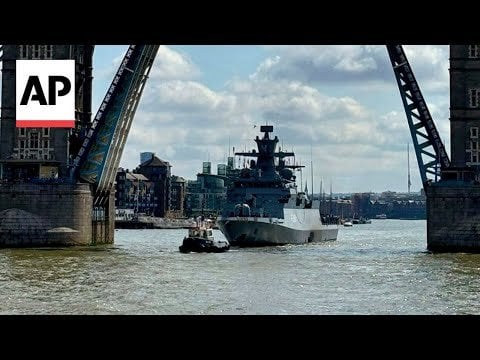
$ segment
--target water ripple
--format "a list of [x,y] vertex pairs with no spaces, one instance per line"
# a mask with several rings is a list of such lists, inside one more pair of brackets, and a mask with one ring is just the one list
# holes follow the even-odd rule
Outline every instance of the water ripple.
[[[186,230],[117,230],[115,245],[93,247],[49,249],[0,249],[0,314],[480,314],[480,302],[477,295],[480,291],[480,255],[460,254],[432,254],[426,251],[426,221],[373,220],[372,224],[359,225],[346,229],[340,229],[338,241],[294,246],[258,248],[232,248],[229,252],[217,254],[181,254],[178,250]],[[215,237],[222,238],[221,232],[215,231]]]

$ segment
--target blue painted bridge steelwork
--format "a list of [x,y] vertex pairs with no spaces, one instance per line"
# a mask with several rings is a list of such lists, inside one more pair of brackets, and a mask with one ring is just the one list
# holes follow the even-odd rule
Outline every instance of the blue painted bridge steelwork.
[[159,47],[158,45],[131,45],[127,51],[122,62],[92,123],[87,130],[81,147],[74,161],[71,171],[71,179],[94,184],[95,189],[94,206],[105,206],[114,184],[116,173],[132,122],[136,110],[147,79]]

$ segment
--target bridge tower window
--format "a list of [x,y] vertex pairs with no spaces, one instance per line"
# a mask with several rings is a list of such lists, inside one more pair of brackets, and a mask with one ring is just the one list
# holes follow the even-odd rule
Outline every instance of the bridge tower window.
[[27,59],[28,57],[28,53],[29,45],[20,45],[19,48],[20,59]]
[[36,133],[30,133],[30,148],[35,149],[39,148],[39,134],[35,132]]
[[469,58],[480,58],[480,45],[469,45]]
[[32,59],[40,59],[41,57],[41,45],[33,45],[32,48]]
[[472,88],[470,89],[469,90],[469,103],[470,107],[475,108],[479,107],[479,103],[480,89],[476,88]]
[[480,128],[476,127],[471,127],[470,130],[470,138],[475,139],[479,138],[478,137],[478,129]]
[[470,127],[470,134],[469,149],[468,147],[466,151],[467,153],[467,165],[480,165],[479,158],[479,152],[478,131],[479,127]]
[[45,52],[45,59],[52,59],[53,57],[53,45],[45,45],[44,54]]

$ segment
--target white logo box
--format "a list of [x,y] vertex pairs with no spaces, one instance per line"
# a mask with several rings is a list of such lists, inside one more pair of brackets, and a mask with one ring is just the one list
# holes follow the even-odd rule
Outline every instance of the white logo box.
[[16,126],[26,128],[40,128],[44,127],[61,128],[73,128],[75,124],[75,60],[16,60]]

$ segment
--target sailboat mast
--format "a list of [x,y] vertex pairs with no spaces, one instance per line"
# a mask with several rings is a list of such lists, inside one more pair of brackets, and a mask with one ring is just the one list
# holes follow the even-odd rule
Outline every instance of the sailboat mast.
[[311,188],[312,190],[311,199],[313,205],[314,192],[314,188],[313,175],[313,162],[312,147],[312,143],[311,146],[311,177]]
[[332,215],[332,203],[333,199],[332,186],[332,182],[331,180],[330,187],[330,215]]
[[[299,168],[300,170],[300,191],[301,191],[303,184],[303,172],[301,167]],[[300,163],[300,167],[301,165],[301,159],[299,161]]]
[[408,192],[410,195],[411,186],[410,171],[409,154],[409,143],[407,143],[407,159],[408,175]]

